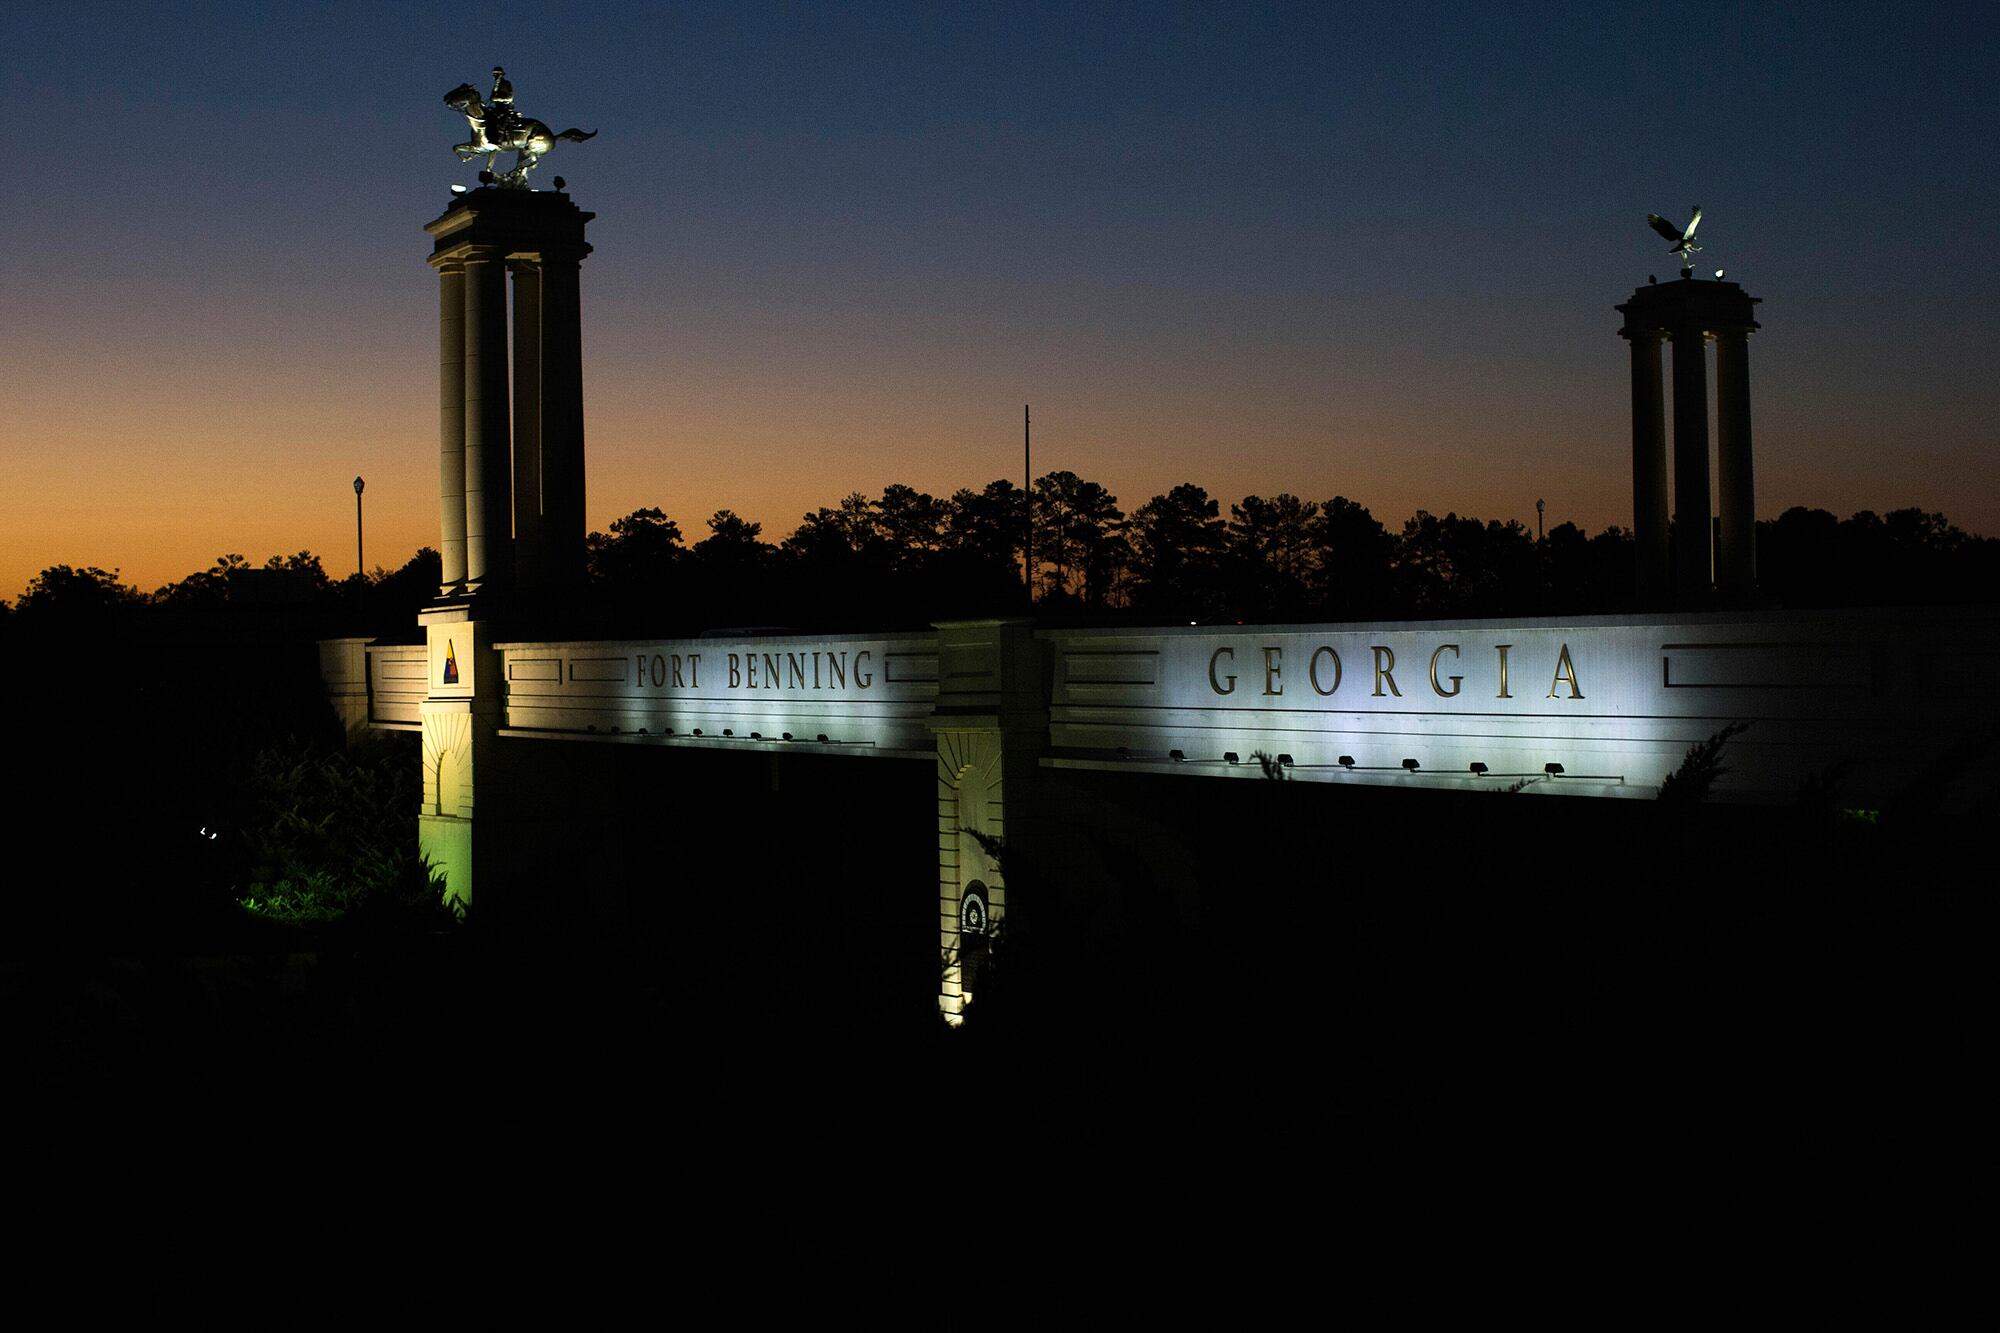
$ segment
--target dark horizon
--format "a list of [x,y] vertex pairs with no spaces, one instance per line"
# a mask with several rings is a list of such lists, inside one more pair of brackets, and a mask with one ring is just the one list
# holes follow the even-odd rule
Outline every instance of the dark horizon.
[[[1398,526],[1339,496],[1321,502],[1287,494],[1222,503],[1187,484],[1126,510],[1092,481],[1059,471],[1037,479],[1036,615],[1109,618],[1124,623],[1287,623],[1614,614],[1666,608],[1796,609],[1992,603],[2000,566],[2000,541],[1967,535],[1944,516],[1912,509],[1847,516],[1797,507],[1756,526],[1760,589],[1747,603],[1707,589],[1690,599],[1649,599],[1638,586],[1634,533],[1616,526],[1591,534],[1565,522],[1540,535],[1518,523],[1420,511]],[[656,507],[641,508],[588,535],[580,585],[554,604],[528,600],[576,634],[682,633],[749,624],[847,630],[928,624],[962,616],[1023,612],[1020,490],[1002,479],[940,498],[894,484],[873,500],[857,493],[817,510],[779,542],[726,509],[690,533]],[[310,550],[253,561],[232,554],[149,592],[95,566],[44,568],[16,606],[0,601],[0,625],[57,635],[104,626],[104,616],[146,607],[176,618],[222,613],[235,630],[293,638],[364,632],[397,642],[414,634],[417,612],[436,597],[442,569],[436,548],[425,546],[400,562],[343,578]]]

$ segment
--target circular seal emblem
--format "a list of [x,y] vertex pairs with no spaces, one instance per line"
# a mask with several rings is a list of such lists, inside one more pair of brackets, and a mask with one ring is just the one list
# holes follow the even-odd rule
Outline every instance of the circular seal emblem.
[[986,935],[988,920],[987,906],[982,887],[975,885],[967,888],[961,897],[960,914],[961,934],[973,936]]

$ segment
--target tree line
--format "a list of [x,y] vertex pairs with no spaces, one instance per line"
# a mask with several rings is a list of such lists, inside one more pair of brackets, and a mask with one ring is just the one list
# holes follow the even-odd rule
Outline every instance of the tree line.
[[[1418,511],[1393,531],[1348,497],[1247,496],[1226,506],[1197,484],[1182,483],[1126,512],[1107,488],[1070,471],[1048,472],[1027,492],[1008,479],[940,498],[898,483],[872,497],[856,492],[805,515],[790,536],[767,542],[761,525],[720,509],[693,542],[660,507],[639,508],[586,537],[588,588],[563,611],[591,633],[678,633],[718,627],[878,628],[925,624],[936,618],[1025,612],[1030,564],[1035,614],[1214,623],[1616,613],[1634,607],[1632,534],[1615,525],[1593,535],[1566,521],[1539,536],[1518,522]],[[260,567],[235,554],[148,594],[124,584],[116,571],[55,565],[39,573],[13,607],[0,600],[0,628],[18,630],[140,617],[200,629],[257,621],[314,631],[408,635],[413,612],[436,593],[438,555],[426,547],[399,568],[333,580],[312,552],[272,557]],[[2000,542],[1963,533],[1942,515],[1912,508],[1840,518],[1799,506],[1757,526],[1761,591],[1769,604],[1797,607],[1991,601]]]

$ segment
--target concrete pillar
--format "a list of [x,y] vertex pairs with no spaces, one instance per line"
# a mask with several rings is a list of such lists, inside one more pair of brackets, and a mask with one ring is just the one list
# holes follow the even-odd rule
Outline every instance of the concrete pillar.
[[474,592],[502,587],[511,582],[511,531],[507,321],[504,252],[494,248],[472,249],[465,258],[465,361],[464,365],[467,589]]
[[418,826],[420,851],[443,881],[446,900],[463,908],[477,900],[487,917],[495,920],[525,901],[562,892],[615,926],[616,901],[605,901],[605,891],[623,880],[616,780],[618,747],[505,738],[507,707],[504,654],[494,645],[500,631],[494,621],[477,619],[475,601],[429,607],[418,616],[426,632],[429,685],[420,707],[422,782]]
[[1757,581],[1754,479],[1747,344],[1749,329],[1741,327],[1723,327],[1716,331],[1717,461],[1721,539],[1717,563],[1717,583],[1726,601],[1743,606],[1753,599]]
[[513,521],[517,578],[523,588],[540,588],[547,582],[546,534],[544,528],[542,429],[543,403],[542,362],[541,269],[533,261],[517,260],[511,266],[513,281]]
[[371,711],[371,683],[368,677],[367,645],[373,641],[367,637],[346,637],[318,641],[320,676],[335,714],[339,718],[349,744],[368,729]]
[[464,268],[459,262],[439,262],[440,285],[440,549],[442,568],[440,596],[449,596],[462,590],[466,579],[466,536]]
[[939,622],[939,695],[929,724],[937,745],[938,809],[939,1007],[947,1022],[957,1024],[976,993],[983,941],[966,933],[966,901],[975,889],[984,893],[988,930],[1003,929],[1008,909],[1008,878],[1033,864],[1039,761],[1048,739],[1046,672],[1031,623],[1022,619]]
[[490,626],[475,620],[468,605],[434,607],[419,614],[428,645],[427,690],[419,709],[422,739],[422,794],[418,825],[420,850],[434,871],[444,877],[446,899],[463,907],[472,901],[476,872],[474,834],[474,777],[492,780],[490,759],[497,744],[500,713],[500,664],[490,641]]
[[[418,617],[426,633],[429,684],[420,708],[424,788],[419,824],[423,853],[445,874],[448,895],[460,904],[511,884],[544,888],[580,877],[615,884],[616,875],[597,875],[615,843],[601,824],[615,808],[600,747],[526,754],[500,736],[507,702],[501,655],[493,644],[502,623],[518,634],[528,610],[505,595],[526,571],[530,583],[547,573],[558,542],[569,542],[580,574],[583,539],[581,376],[576,267],[590,249],[583,235],[591,217],[557,192],[484,189],[456,195],[444,213],[424,226],[433,243],[430,262],[441,273],[441,520],[445,574],[441,598]],[[510,348],[507,289],[509,265],[514,273],[514,332]],[[516,522],[527,554],[517,558]]]
[[1683,324],[1673,329],[1673,364],[1675,603],[1685,608],[1706,605],[1712,594],[1711,498],[1709,468],[1706,351],[1706,333],[1699,325]]
[[1634,521],[1637,596],[1642,607],[1655,608],[1667,605],[1671,583],[1668,537],[1669,499],[1661,351],[1662,334],[1656,330],[1628,331],[1632,362],[1632,422]]
[[541,257],[542,378],[541,497],[546,568],[550,584],[561,586],[581,582],[584,570],[585,506],[585,456],[582,369],[579,253],[549,248]]

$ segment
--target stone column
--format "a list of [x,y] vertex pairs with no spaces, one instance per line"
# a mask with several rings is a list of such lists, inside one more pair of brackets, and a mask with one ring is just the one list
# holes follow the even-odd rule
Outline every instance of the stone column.
[[1661,351],[1662,333],[1656,330],[1637,330],[1626,333],[1632,348],[1632,438],[1636,591],[1641,607],[1663,607],[1668,601],[1671,582],[1668,539],[1669,499]]
[[1743,605],[1753,598],[1756,585],[1756,541],[1750,393],[1747,354],[1748,328],[1722,327],[1716,332],[1717,462],[1721,538],[1717,564],[1717,583],[1724,597],[1732,604]]
[[983,940],[969,937],[961,930],[966,896],[976,889],[984,893],[990,928],[1003,924],[1007,910],[1007,866],[1017,870],[1033,862],[1034,801],[1048,730],[1046,674],[1031,622],[1023,620],[939,622],[939,694],[929,725],[937,741],[940,1009],[948,1023],[957,1024],[976,991]]
[[513,522],[517,576],[523,588],[540,588],[547,580],[544,520],[542,433],[543,403],[542,357],[541,270],[532,260],[516,260],[511,266],[513,277]]
[[1681,324],[1672,331],[1673,352],[1675,603],[1685,608],[1706,605],[1712,594],[1711,504],[1709,476],[1705,331],[1699,325]]
[[465,257],[465,360],[464,364],[467,588],[473,592],[501,587],[511,582],[510,457],[508,415],[508,353],[504,252],[496,248],[474,247]]
[[466,534],[464,269],[461,263],[445,261],[438,264],[440,283],[440,447],[441,597],[461,592],[466,579]]
[[[419,821],[419,846],[446,878],[448,897],[459,904],[512,891],[537,891],[567,880],[615,882],[618,876],[596,872],[613,841],[603,823],[617,806],[599,748],[529,747],[503,736],[507,700],[500,626],[517,635],[546,605],[526,606],[509,596],[525,569],[530,580],[546,572],[551,520],[572,522],[579,570],[582,544],[580,354],[576,309],[577,262],[590,251],[583,232],[591,217],[559,193],[491,188],[457,195],[425,228],[442,281],[441,499],[446,593],[418,616],[427,637],[428,688],[420,708],[424,786]],[[513,339],[509,340],[508,271],[515,274]],[[563,468],[551,461],[551,448],[576,454]],[[553,297],[544,260],[556,254]]]
[[582,255],[566,249],[545,249],[541,259],[542,378],[541,495],[546,570],[551,583],[557,586],[581,582],[584,568],[585,506],[585,465],[579,265]]
[[320,676],[336,715],[341,720],[349,745],[368,731],[371,714],[371,686],[366,648],[372,639],[365,637],[346,637],[318,641]]
[[474,775],[488,781],[500,721],[498,654],[491,649],[491,627],[474,620],[470,603],[429,607],[418,616],[426,631],[428,688],[419,709],[421,728],[422,793],[418,824],[420,850],[433,871],[444,878],[446,900],[463,906],[471,902],[475,875],[475,840]]

